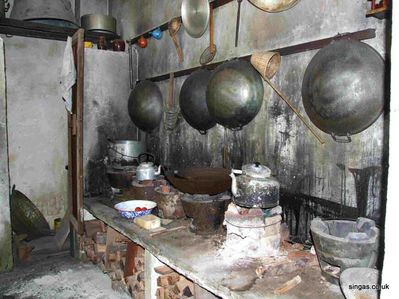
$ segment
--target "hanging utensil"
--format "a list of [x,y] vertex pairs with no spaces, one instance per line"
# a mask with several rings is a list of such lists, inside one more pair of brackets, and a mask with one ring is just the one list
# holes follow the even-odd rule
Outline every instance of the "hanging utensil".
[[180,18],[173,18],[168,24],[168,29],[170,37],[171,37],[176,48],[179,59],[179,61],[181,64],[184,60],[183,53],[181,48],[177,39],[177,34],[181,27],[181,22]]
[[295,108],[289,100],[270,80],[276,73],[280,65],[281,57],[279,53],[275,52],[263,52],[259,53],[256,53],[251,56],[251,63],[254,67],[261,75],[262,77],[279,96],[289,107],[300,119],[316,138],[323,145],[325,142],[317,133],[314,129],[306,120],[299,111],[299,110]]
[[179,115],[179,111],[178,106],[177,108],[175,104],[174,93],[174,88],[175,82],[174,77],[174,73],[171,73],[170,76],[168,87],[168,96],[165,110],[164,111],[164,125],[166,130],[173,131],[176,127],[178,121]]
[[274,13],[280,12],[291,8],[296,5],[299,1],[300,0],[249,0],[253,5],[262,10],[267,12]]
[[239,46],[238,45],[239,30],[240,24],[240,16],[241,6],[242,0],[237,0],[238,6],[237,14],[236,27],[235,43],[235,47]]
[[213,60],[215,56],[217,51],[216,46],[214,43],[214,35],[213,10],[213,2],[209,4],[210,6],[209,28],[210,40],[210,46],[206,49],[205,49],[200,58],[200,64],[203,65],[207,64]]
[[336,142],[351,142],[350,136],[363,131],[375,122],[383,111],[386,92],[384,88],[385,68],[384,60],[376,50],[367,44],[354,40],[346,39],[333,42],[317,52],[308,65],[302,83],[302,99],[305,110],[311,121],[321,130],[331,135]]
[[183,23],[186,31],[190,36],[194,38],[198,38],[202,36],[206,30],[209,21],[210,9],[209,5],[208,0],[183,0],[181,8],[181,14]]

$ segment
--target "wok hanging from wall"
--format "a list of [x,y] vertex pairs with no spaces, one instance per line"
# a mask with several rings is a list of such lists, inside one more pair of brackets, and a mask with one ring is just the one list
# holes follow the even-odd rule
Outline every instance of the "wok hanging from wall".
[[[384,61],[377,51],[365,43],[352,40],[342,40],[333,42],[319,51],[313,58],[306,69],[302,85],[302,94],[303,102],[306,112],[313,123],[321,130],[332,135],[334,139],[343,142],[350,142],[350,135],[361,132],[373,124],[382,112],[384,104]],[[347,136],[347,140],[336,139],[336,136]]]
[[205,70],[199,70],[190,75],[185,81],[182,86],[179,99],[181,112],[186,121],[194,128],[198,130],[202,134],[206,134],[206,131],[215,126],[216,122],[209,112],[206,97],[206,91],[211,75],[211,71]]
[[280,12],[291,8],[296,5],[299,1],[300,0],[249,0],[253,5],[262,10],[273,13]]
[[233,130],[239,130],[255,118],[259,111],[263,102],[264,90],[262,80],[258,72],[252,66],[249,62],[242,60],[233,60],[223,64],[215,69],[211,77],[207,90],[207,104],[210,113],[217,123]]
[[128,109],[129,115],[134,124],[140,129],[147,132],[151,132],[159,126],[162,118],[163,108],[163,104],[162,95],[157,85],[150,81],[144,81],[139,83],[138,83],[134,89],[131,93],[129,97],[128,104]]

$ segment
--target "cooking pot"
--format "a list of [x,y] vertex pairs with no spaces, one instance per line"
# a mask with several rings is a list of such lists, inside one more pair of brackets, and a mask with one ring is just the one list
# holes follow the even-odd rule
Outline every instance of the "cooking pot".
[[258,113],[263,103],[264,91],[262,80],[259,74],[252,66],[249,62],[242,60],[232,60],[221,65],[215,69],[208,84],[207,93],[207,105],[211,116],[220,124],[233,130],[238,130],[253,120]]
[[136,86],[129,96],[128,105],[128,109],[129,115],[134,124],[143,131],[150,132],[159,126],[162,118],[163,110],[163,103],[162,96],[161,92],[156,84],[150,81],[146,80],[139,83]]
[[[244,165],[241,170],[235,170],[233,169],[230,175],[232,179],[232,193],[234,197],[233,201],[238,205],[249,208],[272,208],[278,205],[279,201],[279,191],[280,185],[278,181],[271,177],[271,170],[267,167],[258,163]],[[241,174],[236,178],[235,174]]]
[[302,85],[302,97],[305,110],[312,122],[320,129],[334,136],[348,136],[361,132],[374,123],[383,110],[384,102],[384,74],[385,69],[382,57],[370,46],[362,42],[351,40],[341,40],[333,42],[319,51],[313,58],[306,69]]
[[249,0],[253,5],[264,11],[273,13],[278,12],[280,12],[291,8],[296,5],[299,1],[300,0]]
[[[68,0],[14,0],[13,7],[10,16],[11,19],[23,20],[57,26],[71,28],[77,28],[76,21],[72,8],[71,2]],[[4,0],[0,1],[3,2]]]
[[211,72],[207,70],[199,70],[190,75],[183,84],[180,93],[179,101],[181,112],[186,121],[194,128],[198,130],[202,134],[206,134],[206,131],[215,126],[216,122],[209,112],[206,99],[206,91],[208,83],[210,79]]
[[116,33],[116,19],[113,17],[108,15],[96,14],[88,14],[81,17],[81,25],[85,30],[94,32],[103,33]]
[[110,164],[123,164],[123,162],[131,163],[137,160],[140,154],[144,153],[146,150],[145,141],[123,140],[116,140],[108,139],[108,156]]

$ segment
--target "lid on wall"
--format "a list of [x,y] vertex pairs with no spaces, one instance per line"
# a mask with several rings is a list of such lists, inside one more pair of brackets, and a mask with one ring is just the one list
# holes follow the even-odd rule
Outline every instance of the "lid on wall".
[[72,10],[72,6],[69,0],[15,0],[12,11],[11,10],[10,18],[19,20],[30,21],[57,26],[73,28],[77,28],[76,21],[74,14]]

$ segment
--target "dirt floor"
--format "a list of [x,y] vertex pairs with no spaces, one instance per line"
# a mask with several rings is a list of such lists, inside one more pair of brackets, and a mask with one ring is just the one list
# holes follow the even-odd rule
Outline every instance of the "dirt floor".
[[31,263],[17,265],[13,272],[0,274],[0,299],[23,298],[94,298],[98,299],[103,298],[131,298],[127,294],[114,291],[111,287],[111,281],[107,275],[103,274],[97,266],[90,263],[83,263],[71,257],[68,251],[64,251],[56,254],[45,254],[35,255]]

